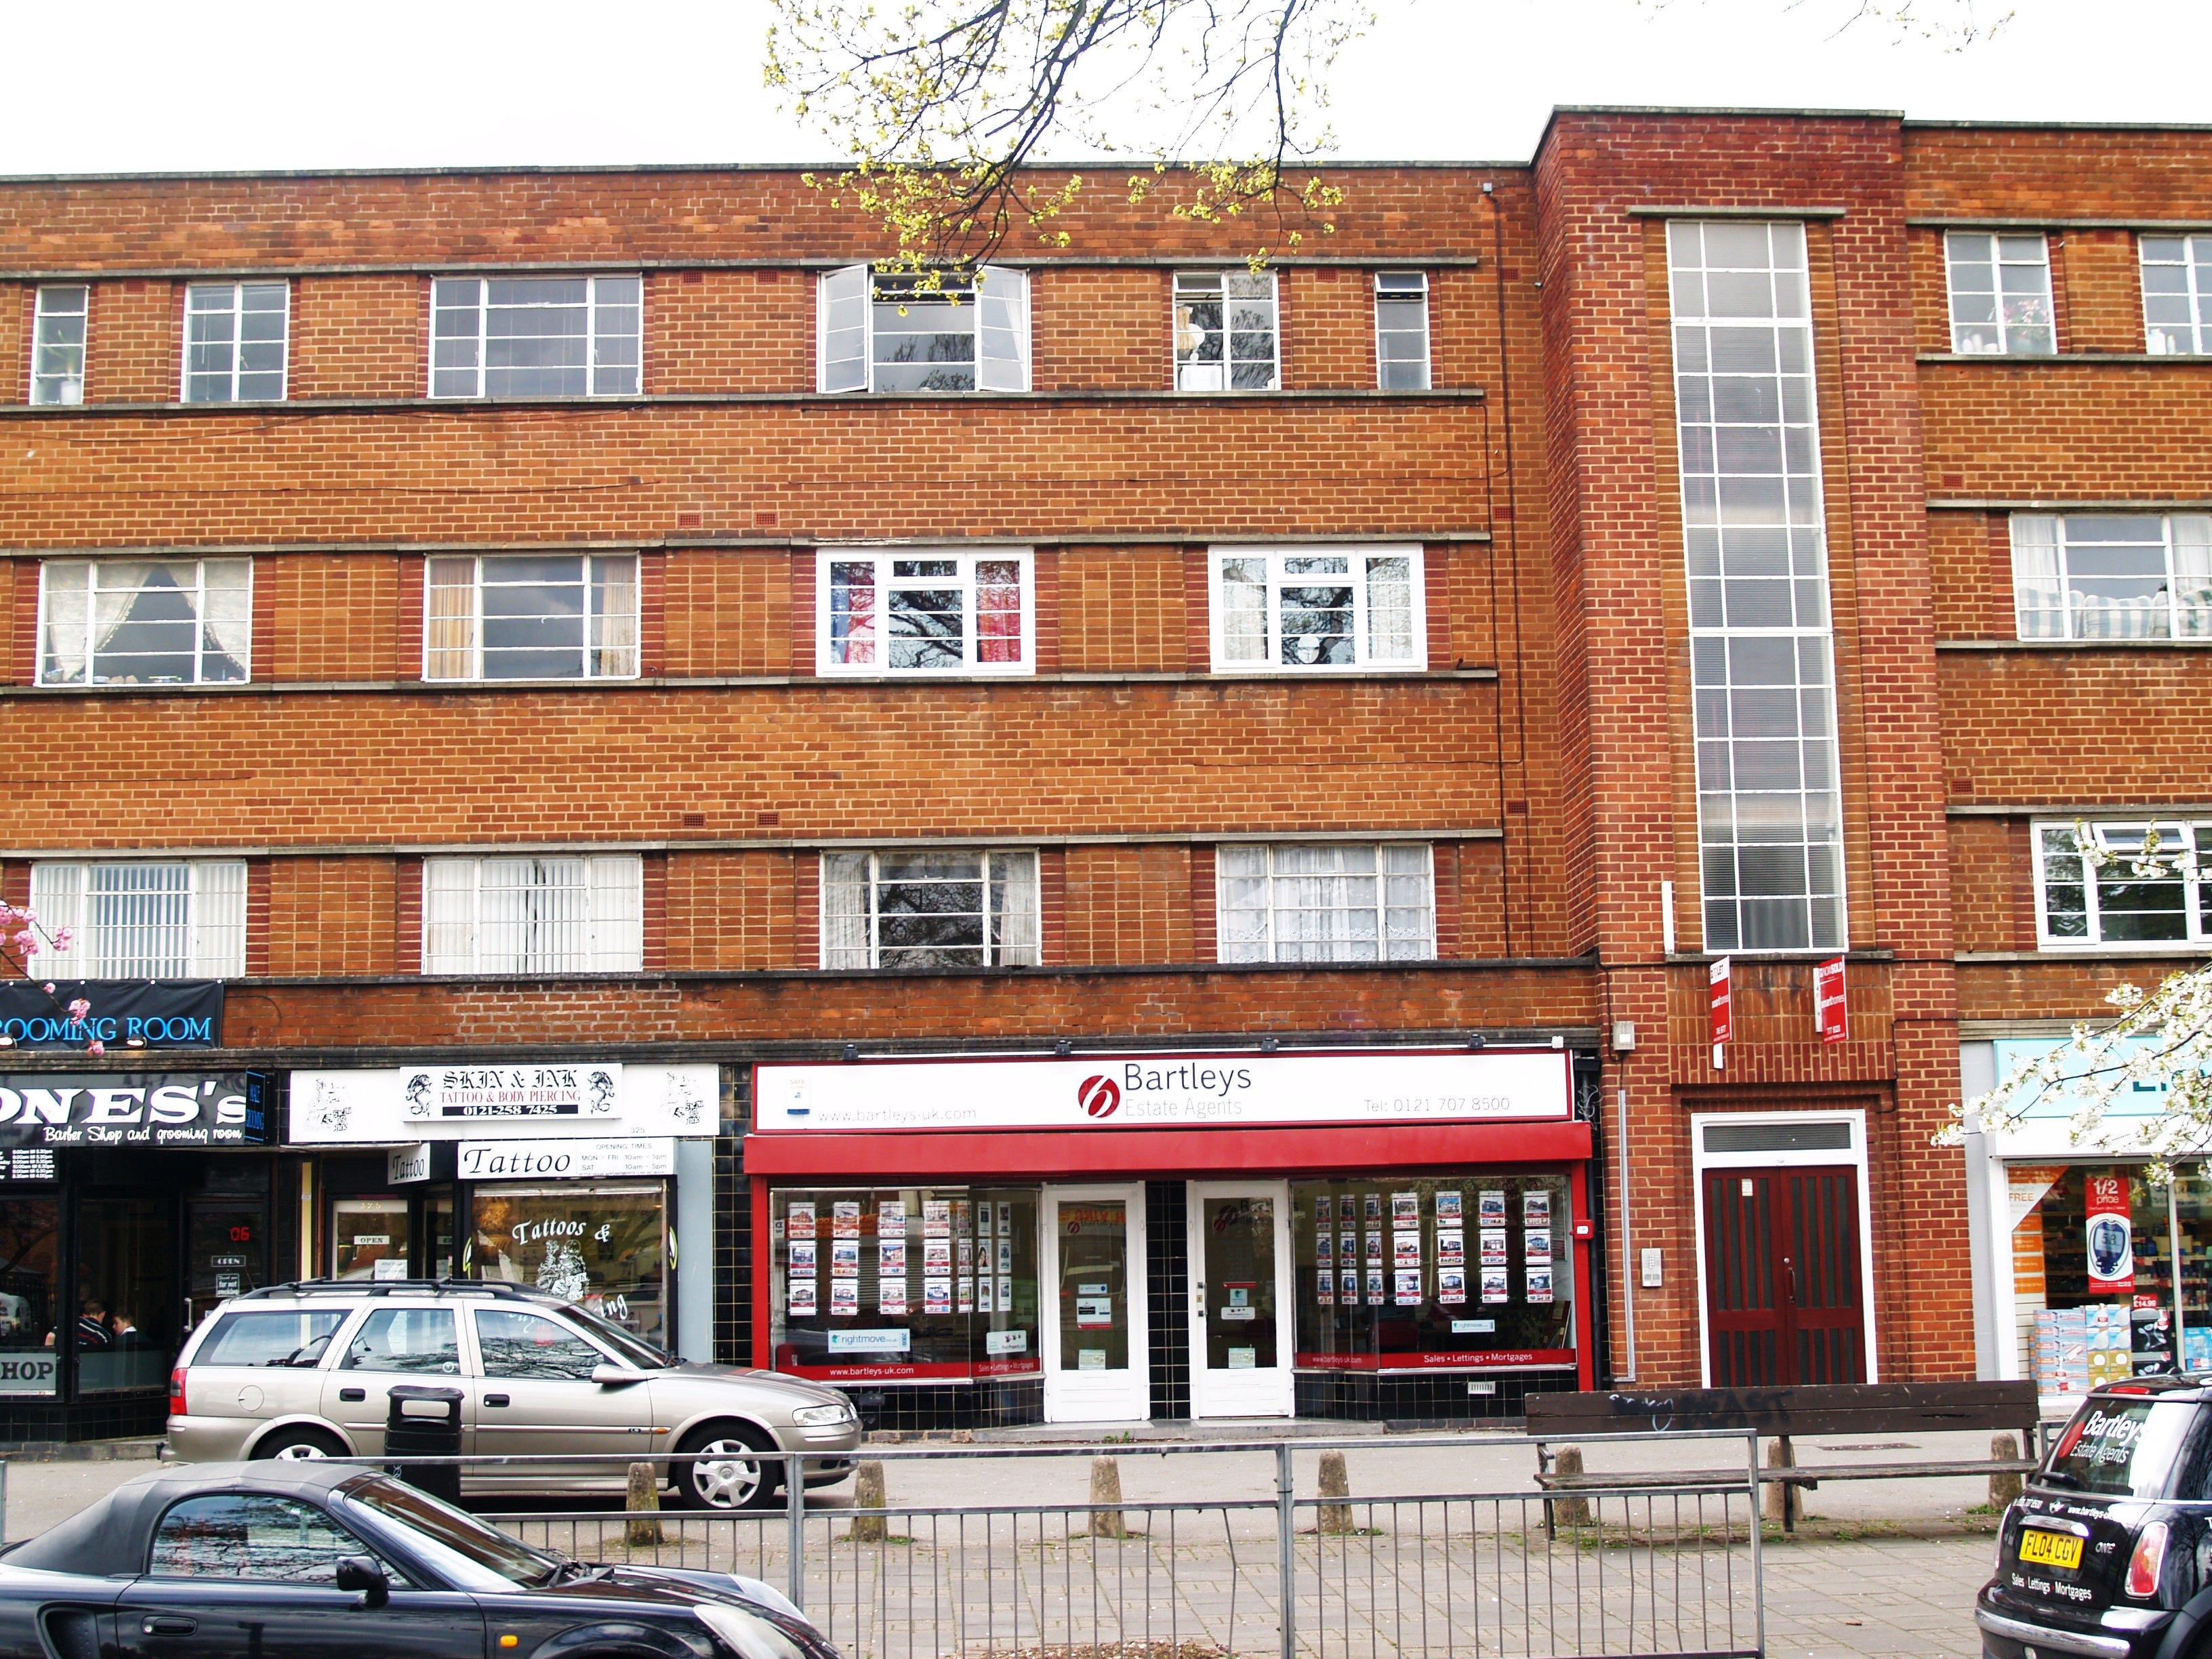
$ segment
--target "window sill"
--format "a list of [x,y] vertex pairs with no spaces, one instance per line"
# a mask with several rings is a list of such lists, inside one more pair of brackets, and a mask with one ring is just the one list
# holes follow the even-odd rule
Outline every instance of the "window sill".
[[2080,351],[2048,354],[1918,352],[1916,360],[1922,364],[1992,364],[2008,366],[2040,366],[2072,364],[2198,367],[2212,367],[2212,355],[2149,354],[2135,352]]
[[2029,951],[1960,951],[1954,957],[1960,965],[2018,965],[2081,963],[2096,963],[2212,959],[2212,942],[2179,945],[2054,946]]
[[846,687],[902,689],[917,686],[1194,685],[1255,681],[1263,683],[1407,683],[1496,682],[1498,669],[1488,665],[1440,670],[1364,670],[1249,674],[1184,671],[936,675],[787,675],[472,681],[447,680],[267,681],[203,685],[0,686],[0,700],[23,699],[354,695],[466,696],[561,692],[604,693]]
[[420,410],[451,413],[484,413],[535,409],[627,409],[671,406],[875,404],[903,406],[914,404],[1176,403],[1241,400],[1308,403],[1355,401],[1462,403],[1485,401],[1486,389],[1475,386],[1413,392],[1367,388],[1299,388],[1265,392],[1188,392],[1168,388],[1066,389],[1012,392],[820,392],[813,391],[699,392],[543,398],[477,399],[417,397],[304,398],[258,403],[91,402],[73,405],[0,404],[0,416],[171,416],[283,411],[287,416]]
[[2212,639],[2167,638],[2136,639],[1942,640],[1935,644],[1937,653],[1962,653],[2061,652],[2197,650],[2212,649]]

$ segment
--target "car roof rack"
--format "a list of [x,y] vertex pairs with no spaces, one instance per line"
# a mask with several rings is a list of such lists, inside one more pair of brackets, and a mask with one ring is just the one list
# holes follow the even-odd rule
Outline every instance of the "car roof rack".
[[538,1301],[549,1299],[546,1291],[507,1281],[452,1278],[365,1280],[324,1278],[290,1281],[258,1287],[241,1293],[235,1300],[340,1293],[368,1296],[455,1292],[488,1296],[498,1299]]

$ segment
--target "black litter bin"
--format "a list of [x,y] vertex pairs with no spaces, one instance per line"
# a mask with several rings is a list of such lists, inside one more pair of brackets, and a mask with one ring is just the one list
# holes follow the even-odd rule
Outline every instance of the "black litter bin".
[[[458,1457],[461,1449],[461,1410],[464,1395],[460,1389],[403,1383],[389,1388],[385,1451],[393,1457]],[[460,1471],[456,1463],[391,1467],[390,1472],[429,1495],[458,1505],[460,1498]]]

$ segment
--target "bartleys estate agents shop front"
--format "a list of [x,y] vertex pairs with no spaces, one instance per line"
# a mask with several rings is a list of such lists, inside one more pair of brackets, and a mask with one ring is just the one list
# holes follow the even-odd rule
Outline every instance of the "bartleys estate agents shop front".
[[276,1182],[269,1079],[261,1073],[182,1069],[122,1073],[32,1071],[0,1074],[0,1441],[75,1439],[159,1432],[165,1417],[170,1361],[195,1322],[220,1301],[267,1281]]
[[845,1386],[884,1426],[1305,1415],[1406,1418],[1516,1413],[1528,1390],[1591,1385],[1589,1127],[1572,1118],[1569,1054],[1550,1048],[1002,1056],[757,1066],[744,1164],[752,1188],[754,1350],[776,1369]]

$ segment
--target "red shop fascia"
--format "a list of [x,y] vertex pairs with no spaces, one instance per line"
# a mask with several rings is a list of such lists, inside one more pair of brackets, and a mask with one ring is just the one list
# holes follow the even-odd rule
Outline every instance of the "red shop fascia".
[[[1593,1132],[1573,1115],[1571,1055],[1559,1048],[1368,1048],[961,1055],[756,1066],[744,1162],[751,1196],[754,1350],[777,1370],[849,1385],[979,1382],[1067,1370],[1070,1394],[1081,1368],[1142,1367],[1142,1341],[1114,1322],[1142,1318],[1148,1260],[1141,1236],[1099,1243],[1100,1230],[1142,1228],[1143,1182],[1188,1182],[1194,1364],[1205,1364],[1206,1321],[1227,1334],[1212,1352],[1232,1366],[1303,1371],[1571,1371],[1582,1389],[1595,1386],[1589,1168]],[[1197,1259],[1210,1248],[1240,1249],[1248,1265],[1209,1270]],[[1123,1284],[1092,1261],[1125,1264]]]

